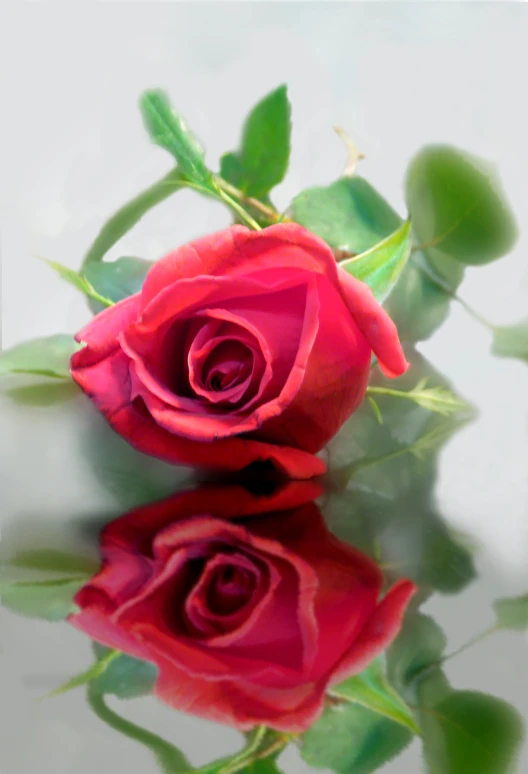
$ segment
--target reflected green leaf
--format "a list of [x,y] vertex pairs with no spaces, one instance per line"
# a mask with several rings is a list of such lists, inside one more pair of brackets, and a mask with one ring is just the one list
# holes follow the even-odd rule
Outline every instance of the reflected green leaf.
[[252,110],[248,116],[244,125],[240,150],[234,153],[226,153],[221,160],[221,177],[242,191],[245,195],[261,199],[267,196],[270,190],[283,180],[288,167],[290,151],[291,110],[287,95],[287,87],[282,85],[264,97]]
[[390,388],[371,386],[367,388],[368,395],[383,394],[401,398],[412,401],[426,409],[440,414],[446,416],[463,411],[471,410],[470,406],[450,390],[440,386],[432,387],[426,387],[429,379],[425,378],[419,381],[411,390],[407,391],[397,390]]
[[78,344],[70,334],[57,334],[47,337],[39,338],[24,342],[0,353],[0,375],[11,373],[16,374],[31,374],[66,379],[70,377],[69,365],[72,354],[80,349],[82,345]]
[[36,384],[27,384],[13,387],[5,391],[6,395],[17,404],[24,406],[43,407],[50,406],[74,399],[79,394],[79,387],[72,381],[58,381],[56,382],[47,382]]
[[[88,264],[84,270],[84,275],[98,293],[116,303],[140,291],[146,276],[153,263],[139,258],[129,257],[123,257],[111,262],[100,262]],[[104,305],[92,298],[89,303],[90,307],[95,314],[103,310]]]
[[515,771],[515,759],[524,734],[523,721],[519,714],[511,705],[494,697],[481,693],[466,691],[454,691],[434,706],[424,711],[424,757],[430,774],[506,774]]
[[60,695],[69,691],[87,684],[93,682],[103,674],[113,661],[117,659],[120,655],[119,651],[115,650],[108,650],[104,656],[98,660],[86,670],[70,679],[49,694],[46,698],[51,698]]
[[81,438],[82,452],[101,486],[111,494],[120,508],[126,510],[160,499],[173,493],[192,477],[193,469],[168,464],[137,451],[116,433],[110,427],[91,405],[84,404],[84,431]]
[[[93,680],[93,690],[101,694],[112,694],[121,699],[129,699],[151,694],[158,675],[158,668],[152,663],[132,657],[122,653],[111,660],[102,673]],[[94,642],[94,650],[99,660],[105,658],[111,650]]]
[[[482,159],[454,147],[438,145],[425,147],[411,160],[406,181],[406,195],[408,208],[413,221],[413,227],[420,245],[439,249],[448,257],[465,264],[475,265],[487,263],[500,257],[510,250],[516,240],[516,228],[514,220],[494,169]],[[436,258],[437,266],[439,258],[437,253]]]
[[[462,421],[432,413],[422,406],[387,395],[378,395],[377,400],[384,424],[379,424],[366,401],[344,426],[328,447],[328,482],[330,489],[323,503],[324,514],[330,529],[340,538],[356,546],[380,562],[389,579],[407,577],[417,583],[424,595],[434,589],[445,593],[453,593],[465,587],[476,576],[470,549],[446,525],[438,511],[434,496],[438,452],[449,438],[462,426]],[[407,374],[391,383],[380,375],[377,367],[373,370],[372,385],[394,386],[407,391],[424,377],[448,390],[451,386],[424,358],[410,348],[406,348],[406,357],[412,364]]]
[[412,735],[409,730],[396,723],[359,705],[346,704],[327,708],[323,715],[300,739],[302,757],[311,767],[328,769],[343,774],[370,774],[402,752],[412,739]]
[[517,358],[528,362],[528,320],[515,325],[498,327],[494,328],[493,336],[492,353],[500,357],[511,358]]
[[357,176],[350,178],[343,178],[326,187],[318,187],[305,190],[293,200],[291,206],[293,219],[326,241],[331,247],[357,254],[368,250],[401,227],[402,219],[364,178]]
[[14,555],[9,561],[9,565],[16,568],[34,570],[44,572],[51,572],[65,574],[70,574],[78,576],[83,575],[90,576],[99,570],[100,563],[90,558],[53,549],[37,549],[22,551]]
[[497,621],[499,628],[523,631],[528,629],[528,593],[520,596],[516,597],[498,599],[492,604],[497,617]]
[[369,250],[355,257],[340,262],[340,266],[353,276],[367,284],[371,289],[376,299],[381,303],[388,296],[404,268],[410,255],[411,243],[411,225],[408,220],[396,231],[388,237],[380,242]]
[[410,709],[403,700],[389,683],[385,673],[384,660],[379,656],[361,673],[349,678],[331,689],[331,695],[358,704],[387,717],[405,727],[415,734],[420,734],[420,730]]
[[48,581],[32,582],[14,582],[0,581],[0,597],[3,605],[11,611],[27,617],[45,619],[51,621],[57,621],[65,619],[69,614],[75,611],[73,599],[78,590],[86,583],[86,577],[78,578],[67,577]]
[[167,95],[163,90],[148,90],[140,97],[140,108],[146,128],[153,142],[166,150],[174,156],[182,173],[192,182],[209,186],[211,179],[211,174],[205,163],[205,158],[203,149],[196,138],[189,129],[181,116],[173,110]]

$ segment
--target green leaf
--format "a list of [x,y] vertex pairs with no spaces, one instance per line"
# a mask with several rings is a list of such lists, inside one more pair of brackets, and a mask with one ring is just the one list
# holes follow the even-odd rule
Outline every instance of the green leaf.
[[361,673],[348,679],[331,689],[331,695],[361,705],[390,719],[400,724],[416,734],[420,734],[421,732],[410,709],[396,691],[392,688],[387,679],[382,658],[377,658]]
[[431,617],[417,613],[406,616],[399,634],[387,651],[387,674],[391,685],[411,703],[416,703],[416,694],[413,685],[416,677],[421,674],[429,667],[439,662],[446,647],[446,638],[442,630]]
[[387,312],[396,325],[400,339],[405,342],[421,341],[430,337],[434,332],[445,320],[449,312],[451,298],[444,290],[420,269],[415,260],[417,256],[413,255],[384,305]]
[[485,264],[502,256],[512,248],[516,238],[516,228],[513,217],[502,191],[494,169],[484,160],[453,147],[440,145],[424,147],[411,162],[406,179],[406,195],[408,208],[412,218],[414,231],[421,246],[438,250],[443,254],[464,264],[473,265]]
[[79,395],[78,386],[72,381],[63,381],[59,381],[17,386],[6,390],[5,394],[16,403],[23,406],[49,406],[71,400]]
[[501,357],[510,358],[517,358],[528,362],[528,319],[518,324],[509,326],[494,328],[492,350],[493,354]]
[[[116,303],[140,291],[146,276],[153,263],[140,258],[128,257],[123,257],[111,262],[100,262],[88,264],[85,268],[84,275],[96,292],[113,302]],[[105,307],[99,302],[92,299],[89,304],[91,308],[96,314]]]
[[109,650],[104,657],[97,661],[86,670],[72,678],[49,694],[46,698],[51,698],[87,684],[93,682],[103,674],[113,661],[121,655],[119,651],[115,650]]
[[112,306],[114,302],[102,296],[94,289],[89,281],[82,275],[71,269],[51,260],[43,259],[46,263],[58,273],[60,277],[74,286],[87,296],[98,302],[104,307]]
[[[425,595],[436,589],[442,593],[452,593],[462,590],[475,576],[474,562],[467,540],[448,528],[440,514],[434,496],[438,451],[457,430],[468,422],[468,417],[454,418],[431,412],[418,404],[389,395],[375,395],[384,423],[379,425],[368,402],[364,402],[341,429],[328,446],[328,479],[332,486],[325,503],[324,516],[332,532],[382,563],[389,580],[405,577],[413,580]],[[412,389],[423,377],[449,390],[452,386],[418,352],[406,346],[405,355],[412,368],[395,382],[401,390]],[[371,385],[391,388],[392,382],[381,375],[376,367],[371,375]]]
[[367,284],[371,289],[376,299],[382,303],[389,294],[396,283],[408,260],[411,248],[411,223],[407,221],[391,235],[360,255],[340,262],[340,266],[353,276]]
[[236,186],[247,196],[262,198],[266,196],[272,188],[282,181],[287,171],[290,152],[291,110],[287,95],[287,87],[282,85],[263,98],[253,109],[247,118],[244,126],[240,150],[235,153],[226,153],[221,160],[221,177]]
[[45,619],[51,621],[63,620],[76,609],[73,600],[76,593],[86,583],[86,577],[76,578],[69,577],[49,581],[31,582],[0,582],[0,595],[3,605],[14,612],[27,617]]
[[[151,694],[158,675],[158,668],[152,663],[132,657],[123,653],[112,659],[102,673],[93,680],[93,690],[101,694],[112,694],[121,699],[129,699]],[[111,650],[94,642],[94,649],[99,659],[105,658]]]
[[43,572],[51,572],[78,576],[83,575],[91,576],[99,570],[100,563],[89,558],[52,549],[38,549],[19,552],[12,557],[9,561],[10,566],[18,568],[36,570]]
[[328,708],[323,715],[300,739],[302,757],[311,766],[328,769],[343,774],[370,774],[402,752],[412,739],[412,734],[400,725],[359,705],[347,704]]
[[451,391],[443,387],[425,388],[428,379],[424,378],[411,390],[406,392],[392,389],[372,386],[368,388],[368,394],[389,395],[410,400],[426,409],[440,414],[446,416],[463,411],[467,411],[471,410],[471,406],[459,398]]
[[239,774],[280,774],[281,771],[278,766],[276,761],[278,756],[269,756],[269,757],[258,759],[249,764],[239,771]]
[[528,593],[517,597],[498,599],[492,604],[496,614],[498,626],[503,629],[509,629],[522,631],[528,629]]
[[427,719],[425,723],[424,755],[430,774],[507,774],[516,770],[515,761],[524,733],[522,718],[512,706],[494,697],[481,693],[466,691],[454,691],[432,708],[423,713]]
[[70,374],[69,366],[71,355],[83,347],[68,334],[57,334],[52,336],[36,339],[22,343],[0,353],[0,375],[11,373],[33,374],[57,378],[69,378]]
[[148,90],[140,97],[140,107],[146,128],[153,142],[171,153],[177,161],[181,171],[191,182],[208,187],[211,180],[211,174],[205,163],[205,158],[203,149],[194,135],[190,131],[182,117],[174,111],[166,93],[161,90]]
[[101,261],[105,254],[152,208],[163,201],[175,192],[186,186],[186,182],[180,170],[176,167],[158,181],[142,192],[122,207],[104,224],[96,238],[84,257],[83,268],[86,269],[88,265]]
[[318,187],[305,190],[294,199],[291,206],[293,219],[323,239],[332,247],[356,254],[369,250],[382,240],[392,234],[401,226],[402,220],[389,204],[384,200],[366,180],[358,176],[343,178],[326,187]]

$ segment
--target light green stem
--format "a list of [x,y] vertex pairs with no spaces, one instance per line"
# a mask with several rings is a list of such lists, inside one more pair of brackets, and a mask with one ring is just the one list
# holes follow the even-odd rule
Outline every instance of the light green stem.
[[[413,261],[413,265],[425,274],[431,282],[444,291],[449,296],[459,303],[470,315],[480,323],[492,331],[497,327],[475,310],[449,286],[449,284],[442,279],[434,272],[429,270],[424,266]],[[412,248],[414,250],[419,248]]]
[[495,624],[494,625],[485,630],[472,638],[456,650],[441,658],[438,663],[440,664],[457,656],[489,636],[497,632],[501,628]]
[[381,395],[388,395],[396,397],[407,398],[413,400],[415,399],[409,392],[401,391],[389,388],[371,386],[367,386],[367,394],[370,395],[376,394]]
[[252,228],[257,231],[262,230],[260,225],[247,213],[241,205],[221,188],[218,186],[218,197],[222,200],[229,206]]
[[99,719],[115,730],[145,746],[153,752],[164,774],[179,774],[192,771],[192,767],[180,751],[167,741],[127,720],[110,709],[106,703],[103,696],[94,689],[93,685],[89,683],[87,691],[87,698],[89,706]]
[[81,272],[87,264],[101,261],[106,253],[139,221],[144,214],[174,193],[187,185],[185,180],[179,170],[176,168],[139,194],[117,211],[104,225],[86,254],[83,261]]
[[283,216],[274,209],[266,205],[259,200],[251,196],[247,196],[241,191],[220,177],[216,177],[215,181],[218,186],[232,197],[244,204],[249,206],[257,210],[261,213],[268,219],[273,222],[279,222],[284,219]]

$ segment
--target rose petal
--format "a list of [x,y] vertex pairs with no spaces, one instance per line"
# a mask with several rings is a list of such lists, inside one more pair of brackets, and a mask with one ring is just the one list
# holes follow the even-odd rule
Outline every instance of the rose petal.
[[384,309],[375,299],[369,287],[349,274],[342,268],[338,266],[342,295],[355,321],[378,360],[382,372],[388,377],[396,377],[402,375],[410,365],[406,360],[400,343],[396,326]]
[[117,340],[117,335],[137,318],[139,307],[139,293],[121,301],[97,314],[75,337],[76,341],[85,343],[86,347],[73,354],[71,361],[72,374],[75,379],[75,370],[95,365],[119,348]]
[[[317,452],[330,440],[363,399],[370,372],[371,350],[355,322],[351,317],[340,295],[325,277],[318,277],[314,293],[320,307],[316,335],[308,339],[303,338],[299,353],[299,361],[306,363],[302,376],[302,383],[292,402],[283,405],[282,410],[276,417],[269,419],[259,432],[260,438],[276,443],[288,443],[311,452]],[[308,346],[307,354],[302,351],[302,346]]]
[[393,641],[401,628],[403,616],[410,600],[417,590],[416,586],[408,580],[401,580],[392,586],[366,623],[362,631],[331,676],[330,685],[334,685],[361,671]]
[[322,713],[324,697],[324,687],[309,683],[281,689],[273,689],[239,679],[212,681],[191,676],[183,669],[175,669],[173,663],[160,660],[158,664],[160,668],[160,674],[155,687],[155,693],[160,700],[179,710],[191,713],[212,721],[233,726],[242,731],[248,731],[256,725],[265,725],[280,731],[300,733],[308,729]]
[[237,226],[209,235],[177,249],[156,263],[147,274],[141,293],[141,307],[145,307],[168,286],[182,279],[206,275],[219,276],[246,275],[264,268],[297,268],[327,275],[337,287],[337,271],[334,257],[328,245],[313,234],[297,224],[285,223],[268,227],[264,231],[254,232],[242,226]]

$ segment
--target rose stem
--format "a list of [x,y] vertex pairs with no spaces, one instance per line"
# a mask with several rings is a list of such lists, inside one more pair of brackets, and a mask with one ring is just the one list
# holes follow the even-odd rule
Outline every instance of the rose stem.
[[103,696],[95,689],[93,684],[89,684],[87,690],[87,700],[90,707],[100,720],[124,735],[148,747],[154,754],[164,774],[173,774],[184,771],[191,771],[192,768],[183,755],[177,748],[160,737],[146,730],[123,718],[108,707]]
[[234,197],[244,204],[252,207],[260,212],[274,222],[279,222],[283,217],[274,209],[264,204],[254,197],[247,197],[238,189],[230,184],[221,177],[217,177],[216,180],[218,186],[227,193]]

